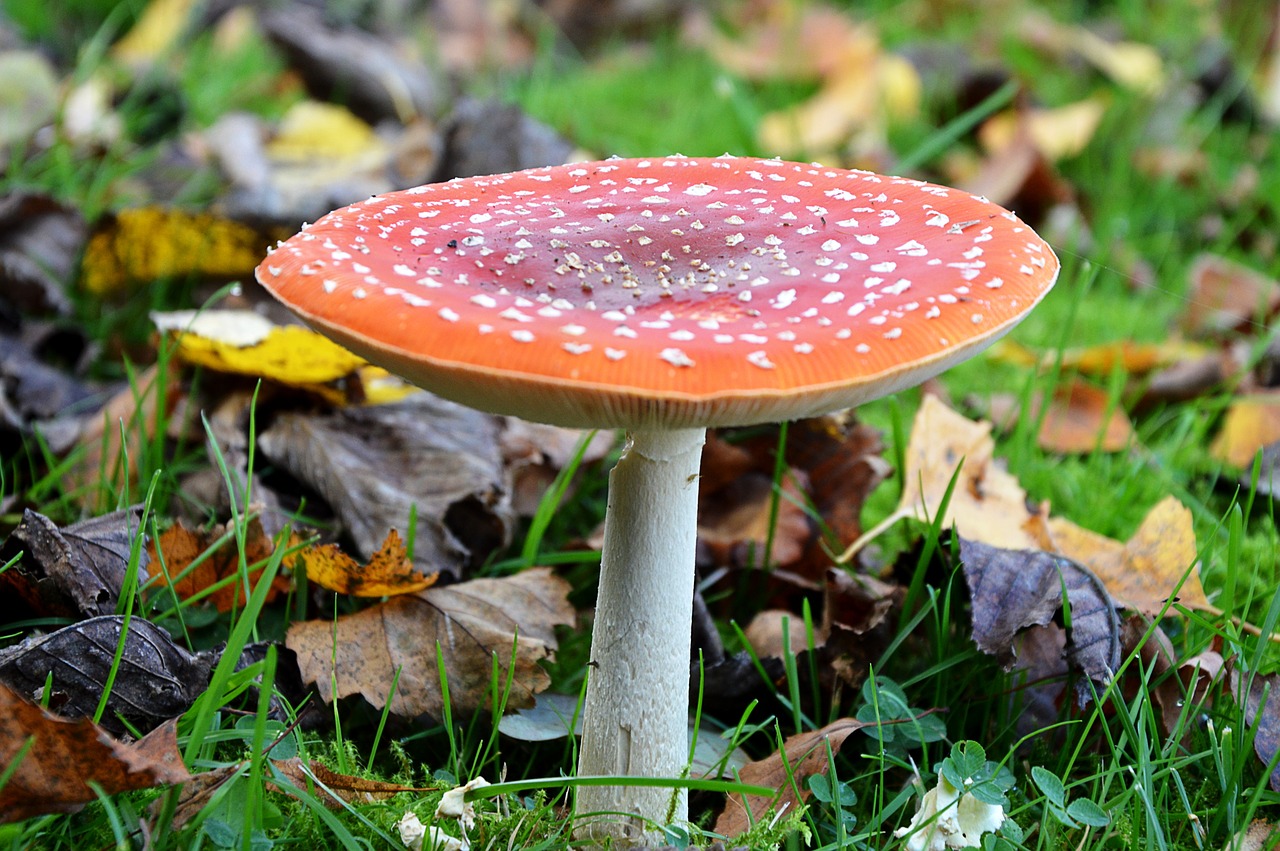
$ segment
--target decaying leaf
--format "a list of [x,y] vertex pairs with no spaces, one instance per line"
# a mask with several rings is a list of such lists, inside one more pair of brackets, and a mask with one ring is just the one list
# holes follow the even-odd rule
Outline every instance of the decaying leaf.
[[406,546],[395,529],[391,529],[381,547],[363,566],[344,553],[336,544],[313,545],[300,550],[295,558],[304,566],[309,581],[334,592],[361,597],[380,597],[419,592],[429,587],[435,582],[437,574],[424,575],[416,571],[408,558]]
[[573,622],[574,613],[566,598],[569,585],[546,569],[531,569],[503,579],[481,579],[397,597],[336,621],[318,620],[295,624],[289,630],[286,645],[296,652],[305,681],[314,683],[326,701],[359,693],[377,708],[386,705],[398,671],[398,683],[390,700],[390,711],[405,718],[425,714],[441,718],[442,694],[437,669],[437,651],[442,655],[454,715],[466,715],[488,704],[494,665],[500,684],[510,673],[512,684],[509,709],[529,705],[534,695],[550,684],[550,678],[537,662],[549,656],[557,646],[553,627]]
[[1177,601],[1190,608],[1214,610],[1208,601],[1200,581],[1197,560],[1197,549],[1191,511],[1170,495],[1153,507],[1130,539],[1122,543],[1086,530],[1061,518],[1050,518],[1047,526],[1053,547],[1057,552],[1086,566],[1099,577],[1118,605],[1149,615],[1157,614],[1165,608],[1165,603],[1177,587]]
[[[743,476],[714,492],[711,499],[700,500],[698,538],[716,564],[750,568],[791,564],[799,559],[808,545],[814,531],[801,505],[805,496],[793,475],[786,476],[782,483],[782,496],[774,501],[772,476],[761,472],[754,472]],[[772,550],[766,553],[766,548],[771,542]]]
[[779,750],[768,757],[746,764],[738,774],[741,782],[775,788],[779,793],[774,797],[749,795],[729,797],[724,810],[716,820],[713,831],[731,837],[744,833],[770,809],[795,808],[812,796],[807,783],[808,777],[828,771],[828,743],[831,753],[838,753],[849,735],[868,725],[853,718],[842,718],[818,730],[800,733],[787,738]]
[[89,239],[83,258],[81,281],[86,291],[98,297],[121,293],[132,284],[145,284],[159,279],[197,276],[204,279],[225,280],[249,277],[266,252],[271,238],[246,225],[205,213],[192,213],[148,207],[120,211],[100,225]]
[[1211,350],[1202,344],[1176,340],[1153,343],[1143,343],[1126,340],[1068,349],[1038,353],[1014,340],[1005,337],[991,348],[990,355],[994,359],[1023,367],[1047,370],[1057,368],[1096,378],[1106,379],[1118,369],[1130,375],[1144,375],[1169,366],[1204,356]]
[[52,450],[60,454],[66,448],[54,439],[55,424],[46,421],[63,414],[63,422],[73,422],[74,412],[94,407],[95,390],[71,375],[44,362],[37,354],[43,347],[36,341],[0,334],[0,428],[25,433],[39,420],[38,429]]
[[326,414],[283,413],[258,440],[264,455],[324,497],[352,538],[361,557],[368,558],[379,549],[389,528],[408,529],[416,505],[415,565],[423,574],[441,571],[457,576],[507,541],[514,523],[494,418],[427,393],[418,393],[395,404],[340,409]]
[[[1236,667],[1231,674],[1231,686],[1240,705],[1244,707],[1246,724],[1257,727],[1253,742],[1255,752],[1263,765],[1270,765],[1280,750],[1280,678],[1278,674],[1250,676]],[[1269,782],[1272,791],[1280,792],[1280,764],[1272,769]]]
[[[1040,551],[1016,551],[1004,550],[961,538],[960,555],[972,602],[973,639],[980,650],[997,657],[1008,667],[1014,663],[1014,639],[1023,629],[1046,625],[1062,614],[1064,593],[1070,609],[1071,628],[1067,643],[1067,658],[1091,679],[1105,687],[1121,662],[1120,623],[1115,607],[1098,579],[1078,563]],[[1079,696],[1086,698],[1089,690],[1082,687]]]
[[[240,572],[240,557],[235,536],[228,523],[201,530],[192,529],[181,522],[176,523],[149,544],[155,582],[173,587],[180,599],[201,601],[212,604],[220,613],[243,607],[274,549],[274,541],[265,534],[261,521],[255,517],[249,521],[245,537],[244,564],[248,571],[247,578]],[[268,603],[289,591],[292,585],[288,577],[277,574],[265,599]]]
[[205,689],[215,654],[193,653],[176,644],[165,630],[140,618],[130,618],[126,631],[124,617],[112,615],[87,619],[45,635],[34,636],[0,651],[0,682],[31,699],[40,699],[66,718],[93,716],[115,664],[115,655],[124,635],[118,674],[114,679],[101,725],[117,735],[126,731],[122,718],[135,728],[149,729],[165,719],[184,713]]
[[343,803],[354,805],[386,800],[402,793],[429,791],[423,788],[407,786],[338,773],[315,760],[304,761],[297,757],[283,760],[272,760],[272,767],[298,788],[305,790],[320,787],[318,797],[332,808],[340,808]]
[[558,473],[571,462],[583,440],[588,440],[580,462],[585,465],[601,461],[615,445],[617,434],[610,430],[587,431],[531,422],[512,417],[505,417],[500,435],[503,462],[512,475],[512,507],[518,516],[529,517],[534,514]]
[[[34,615],[69,617],[113,614],[128,571],[131,549],[141,532],[141,508],[136,506],[59,528],[45,516],[29,510],[24,512],[22,521],[0,548],[0,564],[22,552],[22,557],[13,568],[0,573],[0,610],[7,620],[30,618]],[[140,579],[146,576],[147,560],[145,548],[141,553],[138,566]]]
[[170,721],[135,743],[125,744],[113,739],[88,720],[69,721],[56,716],[23,699],[8,688],[0,684],[0,764],[15,768],[0,793],[0,822],[12,822],[48,813],[73,812],[97,798],[97,789],[107,794],[184,782],[190,779],[177,746],[177,721]]
[[[50,197],[12,192],[0,197],[0,314],[6,308],[34,314],[50,313],[65,315],[71,314],[71,305],[63,289],[72,276],[76,260],[88,234],[82,214]],[[0,110],[8,110],[15,102],[7,100]],[[5,135],[11,128],[7,125],[0,135]]]
[[987,150],[995,152],[1008,151],[1024,128],[1037,151],[1050,163],[1080,154],[1091,141],[1106,112],[1107,102],[1100,98],[1090,98],[1074,103],[1050,109],[1023,107],[994,116],[983,124],[979,131],[979,139]]

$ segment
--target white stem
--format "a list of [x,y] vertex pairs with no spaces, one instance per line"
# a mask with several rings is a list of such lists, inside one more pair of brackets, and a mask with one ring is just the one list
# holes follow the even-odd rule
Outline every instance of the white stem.
[[[600,579],[583,720],[579,775],[680,777],[688,763],[688,688],[699,469],[705,428],[631,433],[623,456],[610,476]],[[687,822],[687,792],[662,788],[585,786],[576,791],[577,837],[588,839],[660,843],[659,825]]]

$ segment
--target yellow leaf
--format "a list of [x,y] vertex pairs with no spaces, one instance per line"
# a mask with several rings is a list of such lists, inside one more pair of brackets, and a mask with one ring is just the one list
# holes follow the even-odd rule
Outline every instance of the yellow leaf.
[[1001,151],[1012,145],[1019,130],[1019,123],[1025,121],[1035,148],[1050,162],[1080,154],[1091,141],[1107,108],[1107,102],[1098,96],[1055,108],[1022,108],[1003,112],[994,116],[983,124],[979,131],[979,139],[987,151]]
[[1177,594],[1178,601],[1187,607],[1213,610],[1207,599],[1196,568],[1197,550],[1191,512],[1171,495],[1153,507],[1129,541],[1122,543],[1082,528],[1061,518],[1049,519],[1049,528],[1054,546],[1058,552],[1088,567],[1098,576],[1119,605],[1150,615],[1158,614],[1183,576],[1190,572]]
[[1258,394],[1240,397],[1231,403],[1226,413],[1222,427],[1210,446],[1210,453],[1216,458],[1238,468],[1251,467],[1255,455],[1262,447],[1280,440],[1280,393]]
[[357,155],[381,147],[381,143],[371,127],[342,106],[305,99],[293,105],[284,115],[273,138],[267,145],[268,154],[275,160],[298,161],[335,159]]
[[297,558],[302,561],[309,581],[335,592],[361,597],[379,597],[413,593],[426,589],[435,583],[438,574],[424,575],[417,572],[407,555],[407,551],[396,530],[391,529],[378,552],[374,554],[366,565],[361,565],[333,544],[310,546],[298,553]]
[[122,211],[92,235],[86,247],[82,264],[82,284],[89,293],[100,296],[118,293],[131,284],[145,284],[164,278],[198,277],[230,280],[250,276],[271,242],[269,237],[246,225],[209,214],[147,207]]

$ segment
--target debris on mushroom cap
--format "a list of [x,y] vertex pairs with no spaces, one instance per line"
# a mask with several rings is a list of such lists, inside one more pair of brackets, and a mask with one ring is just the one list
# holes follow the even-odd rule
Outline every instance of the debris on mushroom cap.
[[781,161],[728,157],[617,159],[457,180],[383,195],[330,213],[279,246],[256,271],[260,282],[310,323],[362,355],[437,393],[481,409],[569,426],[668,427],[743,424],[804,416],[846,407],[913,385],[988,346],[1021,319],[1051,289],[1059,264],[1050,247],[1012,213],[960,190],[902,178]]

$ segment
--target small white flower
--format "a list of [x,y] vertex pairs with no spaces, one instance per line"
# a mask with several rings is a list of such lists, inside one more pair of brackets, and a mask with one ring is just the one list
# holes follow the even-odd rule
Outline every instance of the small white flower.
[[940,774],[937,786],[926,793],[921,802],[919,810],[909,825],[894,832],[897,837],[907,836],[906,848],[910,851],[944,851],[951,848],[972,848],[981,846],[981,838],[984,833],[998,830],[1004,819],[1003,807],[982,802],[966,791],[963,795]]

